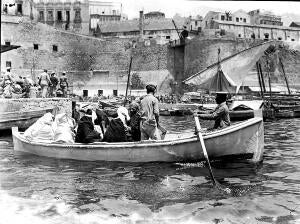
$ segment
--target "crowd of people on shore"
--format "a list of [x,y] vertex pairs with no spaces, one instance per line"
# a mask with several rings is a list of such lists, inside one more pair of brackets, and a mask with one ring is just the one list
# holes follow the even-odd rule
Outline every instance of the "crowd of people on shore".
[[67,77],[64,71],[59,79],[54,72],[47,73],[49,72],[45,69],[42,73],[38,75],[37,80],[33,80],[25,76],[21,76],[21,75],[17,77],[11,73],[11,67],[7,67],[6,71],[0,78],[0,98],[35,98],[40,97],[44,98],[49,97],[67,97],[68,90],[69,86]]

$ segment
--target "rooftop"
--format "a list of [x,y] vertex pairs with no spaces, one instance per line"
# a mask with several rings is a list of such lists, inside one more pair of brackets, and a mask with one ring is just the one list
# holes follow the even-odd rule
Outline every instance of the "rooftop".
[[[126,20],[128,21],[109,22],[101,24],[98,24],[100,29],[102,33],[109,33],[126,32],[139,31],[139,20]],[[158,19],[154,20],[150,19],[145,19],[144,22],[144,30],[148,31],[163,30],[174,30],[175,28],[173,22],[172,24],[172,19],[166,18],[162,19]],[[178,28],[181,29],[184,24],[185,20],[186,19],[176,19],[175,22]]]

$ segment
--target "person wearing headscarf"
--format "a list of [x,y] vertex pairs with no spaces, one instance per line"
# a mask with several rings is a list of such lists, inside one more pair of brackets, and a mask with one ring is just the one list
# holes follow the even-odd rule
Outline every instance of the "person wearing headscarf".
[[140,106],[138,103],[134,101],[129,106],[130,124],[130,130],[131,136],[133,141],[140,141],[141,139],[140,123],[141,119],[141,115]]
[[154,94],[156,90],[156,85],[151,83],[146,86],[147,94],[141,101],[141,120],[140,124],[141,136],[141,140],[146,140],[151,139],[156,140],[160,140],[160,136],[158,131],[159,115],[158,99],[154,96]]
[[194,114],[197,116],[201,119],[206,120],[215,120],[215,125],[214,123],[213,129],[217,129],[224,128],[230,126],[230,119],[228,106],[226,105],[227,93],[225,92],[217,92],[216,97],[216,103],[218,104],[216,108],[212,111],[208,113],[200,114]]
[[84,116],[79,120],[78,125],[77,131],[75,139],[75,142],[80,143],[91,143],[102,140],[101,139],[101,134],[94,130],[94,126],[92,116],[92,110],[88,108]]
[[124,142],[128,141],[127,135],[129,130],[127,123],[130,119],[128,112],[128,111],[125,107],[121,106],[120,106],[117,111],[118,117],[116,118],[111,119],[111,120],[107,129],[104,135],[103,141],[108,142]]

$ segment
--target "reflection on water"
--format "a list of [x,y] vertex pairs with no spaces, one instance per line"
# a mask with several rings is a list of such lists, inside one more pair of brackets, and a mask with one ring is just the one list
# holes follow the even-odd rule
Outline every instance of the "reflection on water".
[[[242,161],[216,162],[212,164],[215,177],[225,186],[229,185],[242,189],[239,195],[228,195],[212,187],[212,183],[207,170],[202,163],[149,163],[145,164],[133,163],[99,162],[82,162],[71,160],[61,160],[28,155],[13,155],[11,136],[0,137],[0,210],[1,216],[0,223],[136,223],[247,223],[300,223],[300,185],[299,181],[300,173],[300,120],[282,120],[271,123],[265,123],[265,153],[263,162],[255,165]],[[171,132],[193,131],[193,117],[162,117],[161,122]],[[209,122],[202,125],[209,126]]]

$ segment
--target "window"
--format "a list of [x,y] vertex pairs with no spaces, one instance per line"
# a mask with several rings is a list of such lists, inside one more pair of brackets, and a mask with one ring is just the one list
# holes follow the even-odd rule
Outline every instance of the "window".
[[240,17],[240,21],[243,21],[242,17],[241,19]]
[[33,44],[34,50],[38,50],[39,48],[38,44]]
[[5,41],[5,45],[10,46],[10,42],[9,41]]
[[278,37],[278,40],[282,40],[282,38],[280,37]]
[[58,50],[58,46],[57,45],[53,45],[53,52],[57,52]]
[[269,34],[267,33],[264,34],[265,40],[268,40],[269,38]]
[[246,23],[246,18],[245,19],[244,17],[243,22]]
[[239,18],[236,18],[236,22],[239,22]]
[[88,90],[83,90],[83,97],[88,97]]
[[99,96],[103,95],[103,90],[98,90],[98,96]]
[[116,96],[118,95],[118,90],[113,90],[113,95]]
[[115,15],[116,15],[116,10],[112,10],[112,14]]
[[238,37],[241,37],[241,34],[238,34]]
[[44,21],[44,11],[39,11],[39,21]]
[[62,22],[62,11],[57,11],[57,20],[58,22]]
[[225,16],[223,15],[221,15],[221,20],[225,20]]
[[22,15],[22,4],[17,4],[17,15]]
[[232,16],[229,16],[229,21],[232,21]]
[[66,22],[69,23],[70,19],[70,11],[66,11]]
[[6,61],[6,67],[11,67],[11,61]]
[[80,22],[81,21],[81,17],[80,10],[75,10],[75,16],[74,21],[76,22]]
[[53,11],[48,11],[47,18],[48,21],[53,21]]
[[170,39],[170,36],[166,36],[166,39]]
[[198,25],[198,21],[195,21],[195,26],[197,26]]

